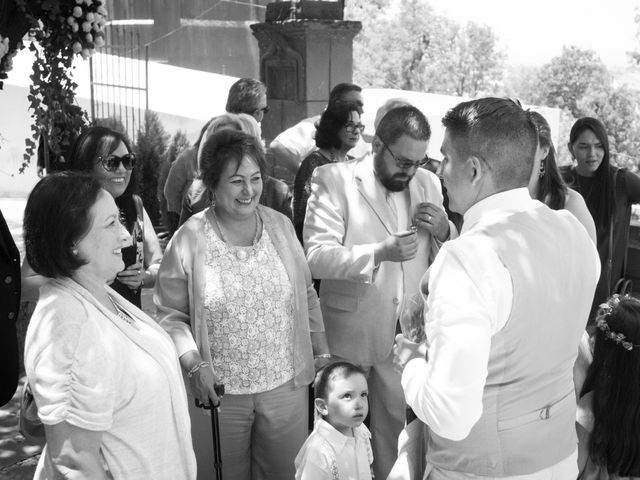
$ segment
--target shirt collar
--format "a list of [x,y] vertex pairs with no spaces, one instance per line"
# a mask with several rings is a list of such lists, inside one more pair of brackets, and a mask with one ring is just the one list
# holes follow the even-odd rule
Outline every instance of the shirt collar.
[[491,195],[481,200],[468,209],[464,216],[464,221],[461,234],[469,230],[482,219],[488,216],[509,214],[529,209],[533,207],[537,202],[531,198],[528,188],[522,187],[501,192]]
[[370,433],[366,426],[362,424],[354,429],[354,437],[350,437],[343,434],[337,430],[331,425],[323,419],[321,417],[316,421],[315,430],[332,445],[338,449],[343,449],[348,442],[353,442],[355,438],[366,439],[370,439]]

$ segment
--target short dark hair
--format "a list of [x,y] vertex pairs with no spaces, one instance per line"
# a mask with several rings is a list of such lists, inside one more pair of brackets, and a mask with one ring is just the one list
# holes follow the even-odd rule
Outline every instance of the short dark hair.
[[431,129],[428,121],[424,114],[417,108],[411,105],[405,105],[389,110],[382,118],[376,130],[376,136],[382,140],[386,145],[390,145],[396,142],[401,136],[406,135],[416,140],[427,141],[431,138]]
[[[362,88],[356,84],[343,82],[338,84],[333,87],[329,95],[328,108],[334,105],[339,103],[344,102],[344,96],[350,92],[362,92]],[[360,109],[362,109],[362,105],[359,105]]]
[[315,398],[327,399],[329,390],[330,383],[335,377],[339,376],[346,378],[354,374],[362,374],[366,379],[366,373],[361,367],[345,361],[339,361],[330,364],[323,368],[317,375],[314,385],[314,394]]
[[27,260],[35,272],[50,278],[69,277],[79,268],[88,262],[71,252],[74,247],[88,232],[92,223],[91,209],[96,203],[99,193],[103,190],[99,181],[91,175],[73,172],[62,172],[49,175],[38,182],[29,195],[24,214],[23,228]]
[[443,125],[454,139],[456,150],[466,156],[476,156],[491,170],[495,183],[502,188],[516,188],[528,185],[538,141],[536,128],[528,112],[512,99],[487,97],[471,101],[462,102],[447,112],[442,121]]
[[132,147],[128,139],[125,134],[119,132],[103,126],[91,126],[82,132],[80,136],[76,139],[71,149],[68,167],[69,170],[82,172],[90,172],[100,156],[107,155],[116,150],[121,142],[123,143],[129,152],[132,152]]
[[230,113],[240,113],[253,114],[258,107],[261,95],[266,94],[267,88],[265,84],[258,80],[250,78],[242,78],[231,86],[228,95],[226,106],[226,111]]
[[351,112],[354,111],[360,113],[361,110],[357,104],[353,103],[341,103],[328,107],[323,113],[320,119],[316,124],[315,143],[318,148],[324,148],[328,149],[335,148],[341,148],[342,143],[338,136],[339,131],[349,122]]
[[203,143],[200,159],[201,178],[205,186],[211,191],[218,185],[222,172],[230,162],[236,162],[238,168],[243,158],[247,156],[254,160],[257,164],[264,178],[265,172],[265,155],[260,140],[252,135],[234,129],[224,128],[209,136]]

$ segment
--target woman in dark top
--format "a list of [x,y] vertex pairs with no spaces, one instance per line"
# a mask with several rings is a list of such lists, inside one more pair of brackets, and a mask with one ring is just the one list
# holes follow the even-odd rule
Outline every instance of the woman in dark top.
[[348,159],[347,153],[356,145],[365,126],[360,121],[361,107],[354,103],[331,105],[333,106],[324,111],[316,127],[315,142],[318,149],[307,156],[302,162],[295,178],[293,196],[293,222],[296,233],[301,242],[307,202],[310,194],[310,182],[313,172],[318,167],[330,163],[344,161]]
[[640,203],[640,177],[626,170],[618,168],[610,164],[610,154],[608,138],[604,125],[598,119],[585,117],[576,121],[571,130],[568,148],[576,164],[569,167],[563,167],[562,172],[565,180],[570,187],[582,194],[595,223],[597,234],[597,246],[602,266],[601,275],[594,298],[589,324],[593,324],[593,318],[598,306],[606,300],[620,278],[624,277],[624,271],[631,211],[631,204]]
[[120,133],[104,127],[94,126],[84,131],[74,143],[70,154],[69,169],[76,171],[83,171],[92,174],[113,197],[120,211],[122,223],[131,235],[130,244],[121,250],[125,266],[110,286],[134,305],[141,307],[141,288],[153,288],[162,254],[158,239],[148,215],[144,209],[140,197],[132,193],[133,188],[131,178],[135,162],[135,156],[127,138]]

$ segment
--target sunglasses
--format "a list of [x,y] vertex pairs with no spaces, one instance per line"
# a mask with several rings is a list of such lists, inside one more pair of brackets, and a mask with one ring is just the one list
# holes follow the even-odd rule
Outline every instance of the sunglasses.
[[380,139],[380,140],[383,145],[391,155],[395,162],[397,166],[401,169],[406,170],[404,169],[418,168],[426,165],[430,160],[427,155],[421,160],[416,161],[412,161],[407,159],[403,159],[396,156],[391,149],[387,146],[385,142]]
[[360,123],[356,124],[353,122],[347,122],[344,127],[347,132],[353,134],[357,132],[361,133],[364,131],[365,127],[364,125]]
[[130,153],[120,156],[112,155],[102,156],[98,157],[98,160],[101,164],[104,169],[109,172],[114,172],[118,170],[120,163],[127,170],[131,170],[135,167],[136,157],[134,153]]

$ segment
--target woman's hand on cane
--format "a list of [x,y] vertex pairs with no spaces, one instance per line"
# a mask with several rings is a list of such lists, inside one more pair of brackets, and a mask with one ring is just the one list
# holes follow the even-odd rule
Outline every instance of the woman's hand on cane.
[[208,364],[199,369],[190,377],[190,387],[195,397],[203,404],[207,406],[211,403],[214,407],[220,405],[220,399],[215,390],[214,385],[220,383],[211,366]]
[[191,391],[197,400],[201,403],[207,406],[211,403],[215,406],[219,405],[220,399],[215,390],[215,384],[220,383],[218,377],[216,376],[210,363],[203,361],[198,351],[192,351],[184,354],[180,359],[181,365],[187,372]]

